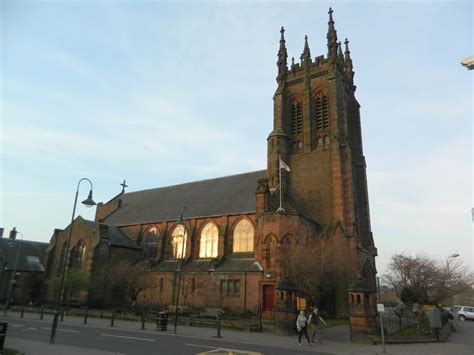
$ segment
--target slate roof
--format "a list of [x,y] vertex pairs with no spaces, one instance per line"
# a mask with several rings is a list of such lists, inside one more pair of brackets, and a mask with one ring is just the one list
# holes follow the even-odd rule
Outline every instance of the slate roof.
[[19,250],[18,261],[16,268],[17,271],[29,271],[44,272],[45,270],[42,260],[44,256],[46,249],[49,244],[40,242],[22,240],[17,238],[13,244],[9,238],[0,238],[0,257],[1,267],[4,267],[4,270],[13,270],[14,268],[18,250]]
[[103,226],[107,231],[107,235],[104,235],[104,237],[109,237],[109,241],[111,245],[119,246],[129,248],[142,249],[134,243],[123,231],[116,227],[101,223],[84,219],[84,222],[92,228],[95,228]]
[[259,262],[252,259],[227,258],[215,271],[228,272],[262,272],[263,269]]
[[126,193],[119,196],[122,201],[120,208],[109,216],[104,219],[104,223],[120,226],[173,220],[177,219],[182,211],[182,207],[185,206],[184,217],[189,218],[206,217],[224,215],[234,215],[250,213],[254,213],[256,209],[255,200],[255,195],[258,180],[267,177],[267,170],[253,172],[172,186]]

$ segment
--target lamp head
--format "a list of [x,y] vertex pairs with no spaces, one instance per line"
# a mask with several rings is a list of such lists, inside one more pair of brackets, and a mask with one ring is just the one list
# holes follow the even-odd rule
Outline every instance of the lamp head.
[[185,225],[185,221],[186,222],[184,218],[183,217],[182,213],[181,213],[177,221],[176,222],[177,225]]
[[97,204],[93,201],[92,196],[92,190],[90,190],[88,197],[86,200],[82,201],[82,205],[83,203],[87,208],[88,206],[88,208],[93,206]]

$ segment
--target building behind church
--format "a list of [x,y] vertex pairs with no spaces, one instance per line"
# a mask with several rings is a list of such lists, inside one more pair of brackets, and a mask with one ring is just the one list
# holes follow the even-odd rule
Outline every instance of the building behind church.
[[[183,278],[181,286],[181,302],[191,307],[213,307],[252,310],[259,306],[265,314],[272,315],[278,302],[277,286],[288,274],[286,256],[296,257],[290,251],[302,246],[310,249],[324,241],[324,251],[333,260],[330,272],[338,277],[324,302],[332,314],[345,317],[350,313],[348,291],[355,281],[358,287],[373,292],[375,288],[375,257],[377,253],[371,231],[365,160],[363,153],[359,104],[355,97],[354,72],[347,39],[343,48],[338,39],[331,9],[329,16],[327,39],[327,56],[312,57],[306,37],[300,62],[288,59],[283,27],[277,57],[277,86],[274,96],[273,129],[267,139],[267,167],[263,170],[179,185],[132,192],[122,192],[109,201],[97,206],[95,221],[76,219],[69,255],[68,267],[77,266],[93,274],[115,254],[133,258],[138,255],[150,262],[149,276],[155,286],[141,295],[140,302],[148,304],[173,305],[176,294],[179,263],[183,260]],[[48,278],[59,274],[59,262],[67,235],[67,230],[56,230],[49,247]],[[84,297],[93,302],[95,291],[91,289]],[[175,223],[181,213],[185,219],[185,225]]]

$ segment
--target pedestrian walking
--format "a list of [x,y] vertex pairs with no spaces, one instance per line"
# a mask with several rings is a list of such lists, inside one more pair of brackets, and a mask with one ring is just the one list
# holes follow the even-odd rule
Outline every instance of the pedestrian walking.
[[309,317],[309,322],[311,326],[312,333],[311,336],[311,343],[315,343],[315,338],[317,338],[319,343],[321,344],[322,342],[321,338],[319,334],[319,322],[321,322],[325,325],[327,324],[326,323],[319,314],[319,312],[318,307],[313,307],[312,311]]
[[308,323],[304,310],[301,310],[296,322],[296,326],[298,331],[298,343],[301,347],[301,338],[303,334],[304,334],[308,342],[308,345],[311,346],[311,342],[308,336],[307,329],[307,325]]

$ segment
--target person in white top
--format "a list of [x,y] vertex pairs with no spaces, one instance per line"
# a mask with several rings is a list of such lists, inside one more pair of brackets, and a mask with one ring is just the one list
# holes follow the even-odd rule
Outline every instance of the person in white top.
[[298,331],[298,343],[301,347],[301,338],[303,334],[304,334],[308,342],[308,345],[311,346],[311,343],[307,333],[307,325],[308,323],[304,310],[301,310],[296,322],[296,326]]

